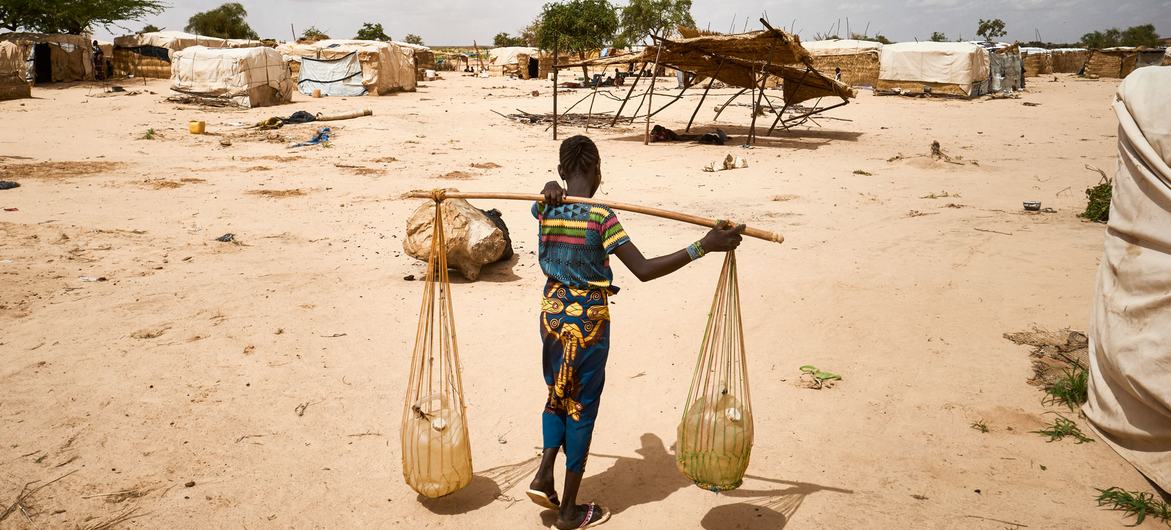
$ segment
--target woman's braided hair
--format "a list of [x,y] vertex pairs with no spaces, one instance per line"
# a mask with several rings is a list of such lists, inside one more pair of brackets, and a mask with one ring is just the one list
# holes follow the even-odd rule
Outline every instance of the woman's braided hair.
[[591,174],[600,163],[600,155],[597,147],[591,139],[583,135],[575,135],[564,140],[560,147],[560,162],[562,174],[566,176],[578,174]]

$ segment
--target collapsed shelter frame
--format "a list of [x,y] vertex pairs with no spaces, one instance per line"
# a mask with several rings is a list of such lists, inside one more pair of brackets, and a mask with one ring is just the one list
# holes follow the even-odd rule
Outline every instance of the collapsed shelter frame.
[[[853,88],[826,76],[814,68],[811,55],[801,44],[798,37],[774,28],[762,17],[763,31],[728,35],[705,35],[675,39],[653,36],[654,44],[646,47],[642,52],[554,65],[553,138],[557,138],[558,120],[587,98],[591,99],[586,124],[587,131],[597,93],[596,82],[591,92],[560,114],[558,107],[558,73],[560,69],[632,64],[651,65],[650,86],[644,93],[628,122],[633,123],[646,102],[647,110],[645,115],[648,140],[650,119],[681,99],[686,90],[708,81],[685,129],[689,131],[713,84],[717,81],[740,89],[722,105],[717,107],[715,119],[736,99],[748,91],[752,92],[752,116],[747,143],[754,144],[757,137],[757,118],[763,102],[777,116],[765,135],[771,135],[778,126],[783,130],[811,121],[819,114],[846,105],[856,94]],[[653,112],[652,102],[657,71],[661,66],[689,73],[690,81],[669,101]],[[611,128],[616,125],[641,79],[642,75],[635,77],[610,123]],[[780,79],[783,104],[779,110],[765,92],[771,79]],[[823,97],[838,97],[842,102],[821,107]],[[811,108],[800,104],[811,98],[816,100]]]

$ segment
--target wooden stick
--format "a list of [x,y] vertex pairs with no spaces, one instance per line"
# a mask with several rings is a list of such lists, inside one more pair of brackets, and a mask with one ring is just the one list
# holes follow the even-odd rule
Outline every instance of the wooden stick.
[[[717,226],[717,220],[672,211],[649,207],[600,199],[566,196],[562,201],[566,203],[587,204],[598,205],[620,210],[658,217],[713,228]],[[534,194],[499,192],[465,192],[447,191],[442,195],[446,198],[473,199],[496,199],[544,202],[544,195]],[[743,234],[751,237],[783,244],[784,240],[783,235],[756,228],[746,227]],[[433,199],[433,192],[420,190],[409,192],[402,197],[406,198]]]
[[553,120],[552,127],[553,131],[552,135],[554,140],[558,140],[558,95],[559,73],[558,61],[559,55],[559,35],[558,39],[555,43],[553,53],[553,63],[552,67],[553,75]]
[[662,47],[661,42],[657,49],[655,62],[651,72],[652,77],[650,87],[648,91],[648,114],[645,122],[644,145],[648,145],[650,140],[650,121],[651,113],[650,111],[653,107],[653,94],[657,78],[657,71],[661,54]]
[[352,119],[372,115],[372,110],[366,109],[366,110],[334,115],[324,115],[318,114],[316,117],[316,121],[332,121]]
[[[641,79],[641,76],[637,76],[631,84],[626,96],[622,101],[618,110],[611,122],[611,127],[614,127],[622,112],[626,104],[629,100],[636,86]],[[645,69],[645,62],[644,67]]]

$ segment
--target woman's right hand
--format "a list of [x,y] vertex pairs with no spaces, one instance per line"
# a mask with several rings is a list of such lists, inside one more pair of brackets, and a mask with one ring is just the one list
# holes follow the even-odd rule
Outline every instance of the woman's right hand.
[[542,191],[544,199],[544,203],[550,206],[556,206],[561,204],[566,194],[564,188],[556,181],[548,181]]
[[700,243],[703,248],[704,252],[725,252],[734,250],[738,247],[742,240],[742,233],[747,226],[743,224],[734,226],[730,223],[725,221],[718,226],[712,229],[701,239]]

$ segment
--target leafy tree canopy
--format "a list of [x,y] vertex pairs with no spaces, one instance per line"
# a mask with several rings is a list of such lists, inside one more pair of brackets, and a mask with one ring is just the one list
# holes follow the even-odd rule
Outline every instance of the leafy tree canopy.
[[537,35],[538,47],[548,50],[556,49],[577,53],[584,58],[586,52],[605,47],[613,41],[619,27],[619,21],[615,8],[606,0],[570,0],[560,3],[548,3],[544,6]]
[[856,40],[872,41],[879,42],[883,44],[891,44],[894,42],[889,39],[880,33],[876,33],[876,34],[872,36],[864,34],[852,33],[850,37],[851,39]]
[[991,20],[980,19],[978,25],[977,34],[988,41],[992,41],[999,37],[1006,35],[1005,24],[1001,19],[989,19]]
[[1162,45],[1154,26],[1150,24],[1145,25],[1135,26],[1122,30],[1115,28],[1108,29],[1104,31],[1095,31],[1084,35],[1081,40],[1081,44],[1088,48],[1105,48],[1121,46],[1135,46],[1156,47]]
[[299,42],[313,42],[330,39],[331,37],[314,26],[310,26],[303,31],[303,32]]
[[258,39],[258,36],[247,23],[245,19],[247,12],[241,3],[230,2],[208,11],[195,14],[189,20],[184,30],[196,34],[229,39]]
[[159,0],[0,0],[0,28],[13,31],[23,30],[44,33],[58,33],[79,34],[98,26],[106,27],[115,26],[121,21],[138,20],[146,16],[160,14],[167,6]]
[[385,33],[381,23],[364,23],[357,33],[354,39],[361,40],[368,40],[388,42],[393,40],[390,36]]
[[621,30],[615,44],[621,47],[625,47],[643,42],[651,35],[668,36],[676,32],[679,26],[695,27],[695,22],[691,14],[692,0],[630,0],[630,3],[621,9],[620,22]]
[[946,42],[947,38],[945,34],[941,32],[933,32],[930,38],[931,42]]
[[413,34],[407,34],[404,38],[404,42],[411,44],[422,46],[424,43],[423,39],[419,35]]
[[515,37],[511,36],[506,32],[500,32],[494,36],[493,41],[494,46],[499,47],[526,46],[526,43],[523,37],[519,36]]
[[162,29],[152,24],[146,24],[139,33],[146,33],[157,32],[162,31]]

